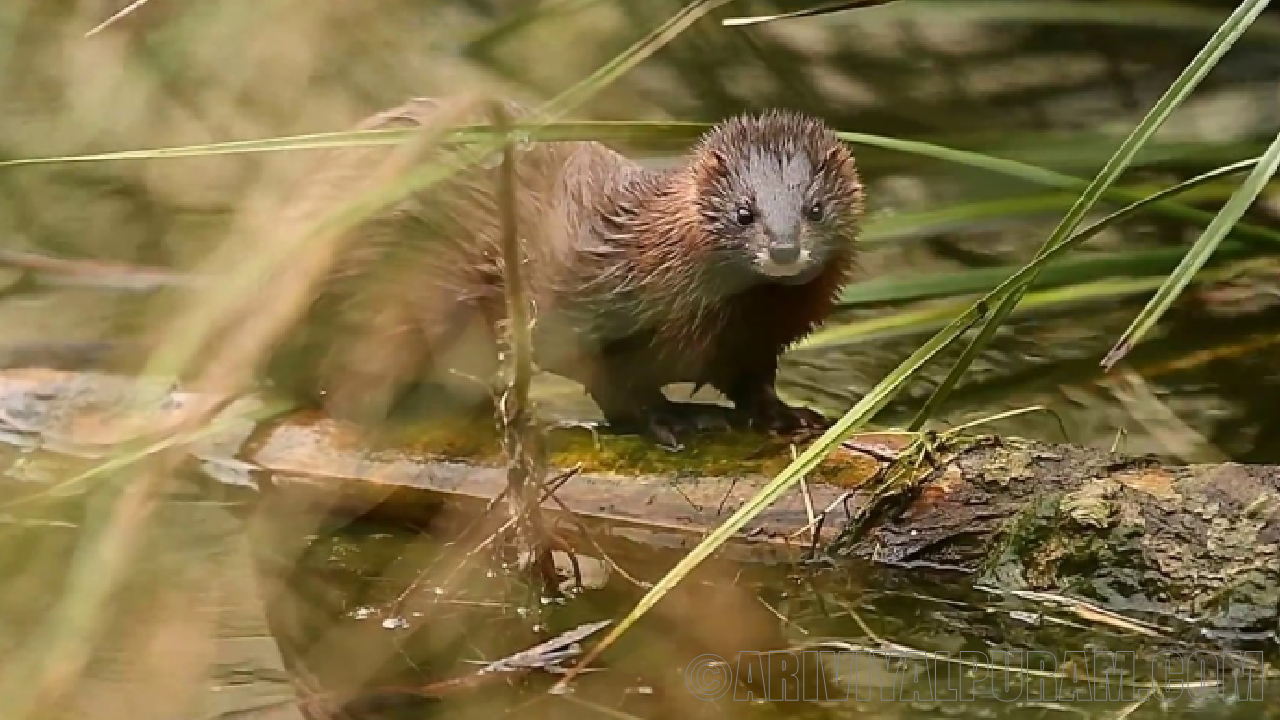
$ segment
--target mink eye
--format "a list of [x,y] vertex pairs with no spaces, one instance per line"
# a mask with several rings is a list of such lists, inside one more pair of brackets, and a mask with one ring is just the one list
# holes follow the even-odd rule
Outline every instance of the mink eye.
[[735,215],[735,219],[738,224],[744,226],[750,225],[754,221],[755,216],[752,210],[748,207],[744,205],[741,205],[736,208]]
[[819,221],[823,218],[824,208],[820,201],[814,201],[805,208],[804,213],[806,218],[812,221]]

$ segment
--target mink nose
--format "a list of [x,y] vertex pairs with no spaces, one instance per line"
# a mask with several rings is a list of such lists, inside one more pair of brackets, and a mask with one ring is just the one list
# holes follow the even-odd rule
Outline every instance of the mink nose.
[[788,265],[793,263],[799,258],[801,250],[799,244],[775,244],[768,247],[768,256],[774,262],[783,265]]

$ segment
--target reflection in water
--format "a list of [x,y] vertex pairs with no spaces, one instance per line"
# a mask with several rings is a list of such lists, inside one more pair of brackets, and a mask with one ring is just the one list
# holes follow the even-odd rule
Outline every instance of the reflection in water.
[[[548,718],[585,710],[581,704],[638,717],[706,716],[823,717],[872,712],[912,717],[1029,717],[1047,707],[1072,707],[1088,716],[1107,717],[1130,710],[1135,717],[1232,717],[1222,695],[1238,693],[1234,707],[1261,709],[1260,699],[1276,687],[1256,667],[1258,644],[1229,645],[1237,654],[1197,644],[1192,625],[1167,618],[1109,618],[1100,611],[968,588],[953,574],[926,571],[900,572],[863,566],[806,570],[708,566],[661,603],[603,662],[609,669],[582,676],[572,699],[542,698],[533,702],[534,714]],[[312,545],[294,576],[295,595],[284,601],[294,620],[284,642],[299,649],[302,659],[328,687],[433,688],[445,696],[429,700],[398,694],[401,709],[444,702],[450,713],[481,713],[549,687],[555,677],[538,674],[514,680],[520,690],[441,692],[438,678],[472,676],[466,661],[490,661],[635,603],[642,591],[616,573],[604,586],[572,593],[568,602],[531,599],[515,575],[477,573],[445,592],[428,583],[406,593],[440,548],[427,536],[380,535],[355,528]],[[633,577],[655,580],[675,558],[644,550],[645,559],[612,545]],[[770,692],[768,681],[785,683],[788,652],[800,660],[794,695],[783,702],[747,703],[748,693]],[[1241,671],[1228,689],[1209,690],[1193,682],[1220,675],[1202,661],[1216,659]],[[344,651],[340,659],[310,639],[318,635],[342,637],[340,648],[360,648],[361,660]],[[357,702],[367,708],[390,702],[391,693],[367,691]],[[1153,683],[1169,689],[1164,698],[1147,698]],[[374,676],[353,676],[353,666],[376,668]],[[529,635],[528,614],[536,615],[540,634]],[[424,664],[424,658],[455,658],[444,665]],[[1065,681],[1045,674],[1065,670]]]

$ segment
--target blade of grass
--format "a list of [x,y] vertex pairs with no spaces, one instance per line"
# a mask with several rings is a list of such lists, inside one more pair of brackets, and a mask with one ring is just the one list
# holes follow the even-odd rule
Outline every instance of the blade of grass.
[[[964,304],[958,302],[924,309],[910,310],[838,325],[814,334],[796,346],[795,350],[802,350],[845,346],[922,333],[942,325],[958,311],[964,309]],[[1075,306],[1119,300],[1157,290],[1166,279],[1164,275],[1133,278],[1112,278],[1071,284],[1066,286],[1027,293],[1009,316],[1013,317],[1064,310]],[[1239,270],[1234,265],[1213,272],[1205,271],[1195,278],[1195,282],[1213,282],[1233,276]]]
[[150,160],[300,150],[306,150],[387,144],[397,144],[410,136],[411,132],[398,129],[330,132],[182,146],[177,146],[65,156],[22,158],[0,161],[0,168],[38,165],[135,160]]
[[[1255,168],[1263,158],[1259,157],[1241,161],[1212,170],[1171,186],[1126,206],[1096,221],[1084,229],[1077,232],[1007,278],[985,296],[984,300],[991,301],[1006,289],[1031,276],[1036,268],[1042,271],[1048,268],[1052,262],[1063,256],[1066,252],[1100,233],[1104,230],[1132,216],[1147,207],[1158,203],[1162,200],[1184,194],[1197,188]],[[1081,259],[1082,264],[1090,259]]]
[[758,16],[728,18],[722,21],[722,25],[728,27],[741,27],[783,20],[828,15],[846,12],[852,10],[888,4],[898,0],[843,0],[808,8],[779,14]]
[[[412,137],[415,131],[403,129],[374,129],[350,131],[337,131],[257,139],[67,156],[24,158],[0,161],[0,168],[36,165],[132,160],[153,160],[253,153],[327,149],[399,144]],[[561,121],[513,125],[514,130],[539,140],[619,140],[686,141],[696,137],[711,126],[707,123],[671,121]],[[495,134],[487,125],[459,125],[440,141],[444,145],[467,143],[494,142]]]
[[[275,152],[398,144],[411,138],[414,132],[401,129],[374,129],[370,131],[346,131],[169,147],[146,150],[127,150],[88,155],[51,156],[0,161],[0,168],[67,163],[94,163],[98,161],[197,158],[208,155],[234,155],[246,152]],[[711,123],[677,122],[632,122],[628,120],[547,120],[543,122],[514,124],[514,131],[537,141],[567,141],[586,140],[655,143],[691,141],[709,128]],[[841,140],[978,169],[1061,190],[1078,191],[1088,186],[1082,179],[1016,161],[931,143],[840,131]],[[451,129],[440,141],[444,145],[483,143],[487,151],[496,151],[501,144],[489,126],[462,126]],[[1213,213],[1176,202],[1159,202],[1151,210],[1169,217],[1204,224],[1212,223]],[[1239,222],[1233,230],[1242,238],[1280,243],[1280,230]],[[1133,188],[1111,187],[1106,190],[1107,199],[1128,202],[1142,200],[1147,194]],[[1024,204],[1027,210],[1050,203],[1050,199],[996,201],[978,213],[995,213],[1003,201],[1013,205]],[[876,225],[870,224],[869,242],[884,242],[876,237]],[[939,221],[948,217],[947,210],[937,210]],[[964,211],[953,211],[962,218]],[[893,220],[883,220],[892,227]]]
[[[84,666],[94,639],[102,630],[103,614],[85,609],[85,598],[106,597],[118,584],[126,566],[138,547],[141,528],[168,476],[169,455],[141,481],[129,483],[120,494],[91,518],[102,527],[77,545],[78,557],[85,559],[70,572],[64,594],[41,627],[52,639],[38,648],[42,655],[23,665],[28,671],[20,683],[10,675],[0,701],[9,711],[3,715],[17,719],[28,717],[40,700],[58,696]],[[271,246],[272,253],[263,252],[216,296],[196,306],[190,319],[199,321],[195,327],[183,328],[166,338],[148,366],[190,368],[197,349],[244,296],[235,289],[248,289],[288,261],[293,248],[313,249],[311,239],[333,242],[335,234],[413,191],[427,188],[458,169],[456,164],[435,163],[396,182],[385,182],[311,224],[308,231]],[[662,27],[667,31],[611,64],[548,104],[545,112],[566,111],[665,43],[702,13],[729,0],[695,2]],[[214,385],[237,386],[249,364],[240,362],[256,355],[253,346],[231,349],[232,367],[218,372],[219,353],[206,366],[196,385],[212,376]],[[289,317],[286,311],[274,313],[248,336],[251,341],[268,340]],[[511,138],[502,137],[463,155],[463,161],[478,162]],[[194,425],[206,418],[199,411],[186,420]],[[243,337],[234,337],[231,345],[244,345]]]
[[844,439],[860,428],[895,397],[920,368],[989,313],[989,302],[1036,272],[1040,266],[1101,231],[1107,225],[1136,212],[1144,206],[1257,163],[1257,158],[1224,168],[1220,168],[1166,189],[1116,212],[1050,249],[956,317],[892,371],[844,415],[779,473],[771,482],[703,540],[642,597],[635,607],[552,688],[552,692],[564,692],[569,682],[632,626],[674,586],[761,511],[774,502],[794,484],[809,473]]
[[1065,440],[1068,435],[1065,424],[1059,414],[1051,408],[1043,405],[1035,405],[1001,412],[966,422],[950,428],[942,434],[951,438],[973,428],[1009,419],[1033,412],[1046,412],[1055,418],[1063,435]]
[[865,247],[873,245],[944,233],[954,229],[969,228],[984,221],[1002,221],[1022,217],[1041,215],[1066,209],[1075,199],[1074,195],[1061,192],[964,202],[928,210],[905,212],[881,213],[867,219],[858,237],[859,244]]
[[[884,243],[907,241],[935,236],[950,232],[980,230],[998,230],[1005,224],[1052,215],[1057,218],[1067,211],[1078,198],[1078,193],[1054,192],[965,201],[926,210],[879,212],[866,219],[857,240],[864,247]],[[1182,203],[1198,202],[1219,204],[1225,202],[1237,188],[1234,184],[1219,183],[1201,187],[1183,194]],[[1121,193],[1144,197],[1160,190],[1163,186],[1153,183],[1141,183],[1117,189]],[[1229,163],[1240,157],[1261,156],[1267,146],[1263,142],[1253,154],[1232,154]],[[1280,191],[1280,182],[1274,180],[1268,185],[1271,190]],[[1210,168],[1228,163],[1209,163]]]
[[547,120],[553,120],[571,110],[583,101],[665,45],[706,14],[734,0],[698,0],[686,6],[658,28],[588,77],[545,105],[538,114]]
[[[975,132],[930,136],[929,141],[945,146],[972,149],[1041,167],[1050,167],[1060,172],[1075,174],[1082,172],[1092,174],[1107,161],[1116,148],[1117,138],[1114,132],[1081,130],[1067,134],[1060,133],[994,134]],[[1187,164],[1197,168],[1218,166],[1237,158],[1261,155],[1265,150],[1267,139],[1259,142],[1250,138],[1213,142],[1205,140],[1162,140],[1157,137],[1150,140],[1138,154],[1135,164],[1150,166]],[[1257,22],[1249,33],[1256,31]]]
[[683,558],[641,598],[637,605],[552,688],[552,692],[562,692],[581,669],[585,668],[650,609],[674,586],[748,522],[810,472],[844,439],[868,420],[895,396],[902,386],[912,379],[917,370],[972,326],[986,311],[985,305],[977,303],[918,349],[865,396],[859,402],[800,454],[758,493],[747,501]]
[[145,4],[149,0],[135,0],[128,5],[107,18],[85,33],[84,37],[92,37],[98,33],[132,13]]
[[[915,0],[904,6],[891,6],[870,17],[879,23],[894,23],[905,19],[928,17],[947,22],[970,22],[1027,25],[1035,23],[1055,25],[1086,24],[1174,29],[1211,30],[1218,28],[1223,21],[1221,11],[1211,6],[1199,6],[1195,3],[1149,2],[1101,3],[1090,0],[1037,0],[1033,2],[993,2],[989,0]],[[1254,40],[1260,42],[1271,42],[1280,37],[1280,24],[1273,18],[1262,17],[1257,23],[1258,35]],[[865,22],[857,15],[845,16],[835,15],[824,20],[836,26]]]
[[[1066,240],[1088,212],[1127,167],[1139,150],[1231,47],[1269,3],[1269,0],[1244,0],[1222,25],[1126,139],[1044,243],[1037,255],[1041,256]],[[916,431],[935,413],[977,356],[1020,300],[1030,282],[1034,280],[1038,270],[1002,298],[991,316],[985,319],[979,331],[907,428]]]
[[[0,161],[0,168],[65,163],[190,158],[212,155],[310,150],[397,144],[413,137],[413,131],[397,129],[381,130],[342,131],[252,140],[71,156],[53,156]],[[689,142],[711,127],[710,123],[671,121],[544,121],[512,125],[515,132],[539,141],[580,140],[616,140],[646,143]],[[1013,160],[922,142],[859,133],[839,132],[838,136],[848,142],[929,158],[1016,178],[1031,183],[1069,191],[1079,191],[1088,185],[1082,179]],[[440,142],[444,144],[484,144],[483,156],[500,148],[500,141],[490,127],[482,125],[462,125],[451,130]],[[1165,202],[1153,206],[1152,211],[1177,219],[1207,224],[1212,221],[1212,213],[1179,203]],[[1233,230],[1239,237],[1280,244],[1280,230],[1239,222]],[[1106,198],[1130,203],[1147,196],[1141,190],[1112,187],[1106,190]]]
[[1142,310],[1102,362],[1102,366],[1109,370],[1154,326],[1209,259],[1231,228],[1254,202],[1280,166],[1280,133],[1276,137],[1261,160],[1185,256],[1182,262],[1160,287],[1156,294]]
[[[151,508],[149,489],[137,476],[123,477],[118,474],[122,470],[233,425],[238,418],[229,417],[188,434],[181,433],[140,448],[128,448],[114,458],[40,493],[44,495],[73,486],[82,486],[92,478],[90,506],[82,527],[84,537],[77,543],[67,575],[69,584],[50,614],[54,617],[42,623],[34,636],[8,653],[4,673],[0,673],[0,716],[7,718],[43,717],[37,709],[39,704],[61,700],[58,692],[88,660],[88,652],[101,637],[103,625],[113,606],[112,597],[118,578],[126,571],[132,550],[147,526],[140,518]],[[268,405],[241,417],[255,421],[274,416],[285,407]]]
[[[985,154],[937,145],[931,143],[849,132],[838,132],[837,136],[849,142],[927,157],[1021,179],[1028,182],[1070,191],[1088,191],[1093,184],[1072,176],[1020,162]],[[1212,221],[1213,213],[1176,203],[1161,203],[1157,205],[1162,213],[1170,217],[1207,224]],[[1273,242],[1280,240],[1280,231],[1256,226],[1248,228],[1238,225],[1241,236]],[[1113,187],[1103,187],[1103,196],[1118,201],[1133,202],[1143,199],[1146,195],[1129,189]]]
[[[973,294],[990,290],[1017,272],[1023,266],[1002,266],[949,273],[938,273],[922,276],[905,275],[881,276],[868,281],[851,284],[843,290],[838,305],[841,309]],[[1165,276],[1176,267],[1185,254],[1183,249],[1175,247],[1071,257],[1046,265],[1030,287],[1036,289],[1078,284],[1121,276],[1134,277]],[[1248,255],[1244,246],[1235,244],[1225,246],[1218,251],[1218,259]]]
[[528,29],[531,25],[563,18],[590,8],[594,5],[599,4],[602,0],[555,0],[539,4],[529,4],[528,8],[516,10],[509,16],[503,16],[462,45],[462,55],[472,57],[481,56],[495,45]]
[[[1197,187],[1257,166],[1262,158],[1254,158],[1207,172],[1165,189],[1142,200],[1131,204],[1097,221],[1033,260],[982,297],[977,303],[988,305],[1006,294],[1011,289],[1029,281],[1050,263],[1107,228],[1140,211],[1144,206],[1157,202],[1162,198],[1178,195]],[[852,337],[857,337],[859,331],[855,328],[847,331],[848,325],[821,331],[810,336],[797,345],[797,349],[823,346],[829,344],[839,344],[842,330]],[[873,319],[858,324],[870,331],[882,332],[887,329],[899,328],[909,323],[910,319],[887,323],[883,326],[875,324],[882,319]],[[930,319],[923,314],[930,311],[922,311],[917,315],[922,323]]]
[[[335,238],[361,221],[415,192],[421,192],[499,151],[508,138],[485,125],[475,125],[472,129],[484,128],[480,139],[447,164],[432,163],[361,193],[315,222],[307,233],[259,253],[258,261],[236,273],[218,297],[196,309],[196,315],[175,331],[177,341],[163,344],[148,365],[147,371],[171,375],[188,366],[204,342],[200,339],[253,288],[261,283],[296,251],[326,237]],[[571,111],[603,87],[650,55],[708,12],[734,0],[696,0],[600,69],[535,110],[513,132],[518,138],[539,132],[561,115]]]

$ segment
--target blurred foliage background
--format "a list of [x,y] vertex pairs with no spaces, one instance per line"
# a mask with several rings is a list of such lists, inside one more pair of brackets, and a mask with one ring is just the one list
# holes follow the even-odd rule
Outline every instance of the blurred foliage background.
[[[10,0],[0,5],[0,161],[188,145],[350,129],[357,120],[413,97],[484,91],[537,105],[589,75],[683,7],[672,0],[370,0],[211,2],[151,0],[99,33],[84,34],[128,3],[123,0]],[[821,116],[836,128],[1008,158],[1088,181],[1237,4],[1223,0],[909,0],[838,14],[736,27],[721,26],[722,18],[798,10],[809,2],[741,0],[702,19],[572,112],[575,119],[712,122],[739,112],[780,105]],[[1116,368],[1104,374],[1098,364],[1238,184],[1234,177],[1180,197],[1199,217],[1152,210],[1104,232],[1047,275],[972,367],[935,420],[942,426],[1041,403],[1056,412],[1025,414],[984,426],[984,430],[1165,456],[1181,461],[1280,462],[1280,262],[1280,199],[1273,182],[1153,334]],[[823,343],[790,354],[779,386],[786,394],[838,416],[976,296],[1029,260],[1080,192],[869,143],[857,145],[871,207],[857,281]],[[190,158],[0,166],[0,249],[192,271],[233,236],[236,212],[256,199],[290,153],[254,153]],[[463,656],[512,652],[536,640],[520,615],[485,605],[509,578],[467,578],[476,595],[443,611],[418,598],[417,633],[404,642],[357,624],[381,607],[401,608],[397,596],[437,546],[363,527],[333,537],[307,528],[293,587],[272,611],[276,632],[319,637],[307,651],[319,675],[356,685],[376,674],[439,678]],[[1222,165],[1258,155],[1274,135],[1280,96],[1280,12],[1271,7],[1260,18],[1144,149],[1119,184],[1141,196]],[[0,268],[0,344],[142,337],[156,316],[181,302],[181,291],[151,292],[87,286]],[[985,620],[947,616],[920,597],[956,591],[947,582],[924,589],[870,572],[795,601],[815,618],[858,592],[882,636],[983,636]],[[205,668],[178,647],[228,632],[194,622],[186,610],[210,565],[156,565],[166,626],[148,615],[149,594],[125,634],[148,649],[139,672],[160,682],[193,682]],[[6,538],[0,566],[14,578],[0,600],[8,628],[25,628],[64,588],[50,573],[75,545],[61,530],[23,526]],[[791,587],[771,576],[760,595],[709,594],[706,585],[675,603],[656,633],[640,634],[639,645],[706,627],[708,636],[767,626]],[[875,419],[878,426],[908,423],[962,348],[950,348]],[[569,418],[595,415],[580,390],[554,378],[538,378],[548,413]],[[590,597],[582,616],[618,616],[637,595],[629,586]],[[657,163],[684,149],[655,134],[634,136],[620,147]],[[514,691],[479,699],[476,716],[526,707]],[[649,716],[693,716],[698,705],[660,696]],[[113,706],[104,716],[172,717],[156,707]],[[852,609],[841,625],[813,623],[833,635],[857,632]],[[654,651],[674,668],[691,654],[662,645]],[[168,531],[193,526],[180,514],[157,530],[161,550]],[[0,650],[19,646],[12,634],[0,633]],[[59,517],[70,527],[82,519],[79,509]]]

